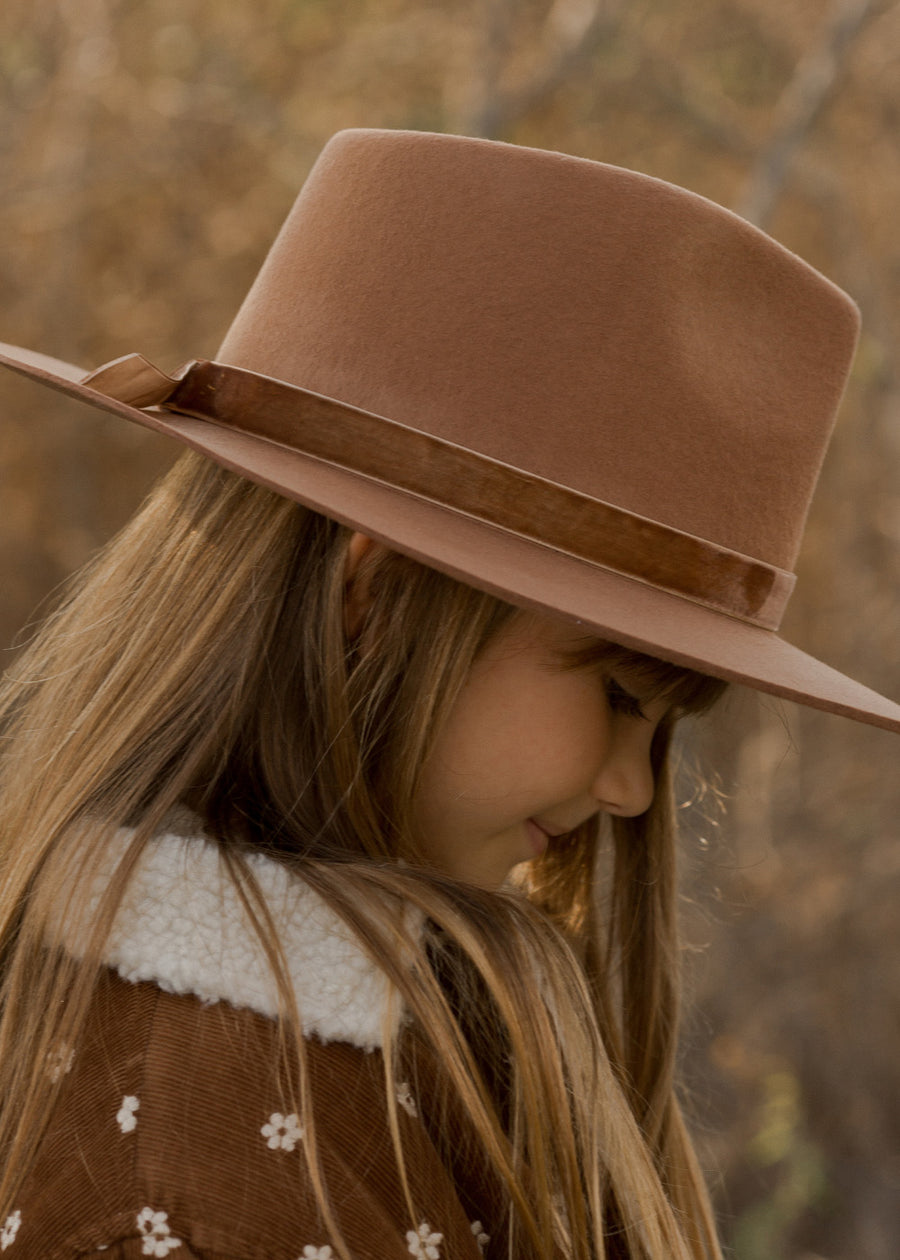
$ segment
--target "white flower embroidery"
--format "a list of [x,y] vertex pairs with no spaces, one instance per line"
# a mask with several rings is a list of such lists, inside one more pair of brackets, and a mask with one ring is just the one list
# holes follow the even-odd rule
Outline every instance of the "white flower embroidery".
[[406,1237],[410,1254],[418,1260],[440,1260],[440,1251],[439,1246],[443,1240],[443,1234],[430,1231],[431,1227],[427,1222],[423,1222],[416,1231],[408,1231]]
[[70,1072],[74,1058],[74,1050],[67,1042],[61,1042],[49,1051],[46,1059],[47,1073],[53,1083],[58,1082],[62,1077]]
[[143,1238],[142,1254],[147,1256],[166,1257],[169,1251],[181,1246],[181,1240],[172,1236],[167,1213],[162,1211],[156,1211],[146,1206],[137,1216],[137,1225]]
[[326,1245],[318,1248],[312,1245],[305,1246],[300,1260],[333,1260],[333,1253],[330,1245]]
[[414,1118],[418,1116],[417,1107],[408,1082],[404,1081],[397,1086],[396,1091],[397,1103],[412,1117]]
[[302,1140],[304,1135],[303,1130],[299,1123],[298,1116],[294,1113],[284,1116],[278,1112],[270,1115],[268,1123],[263,1125],[261,1129],[262,1135],[267,1138],[267,1144],[270,1149],[275,1150],[279,1148],[289,1152],[294,1150],[297,1142]]
[[471,1228],[472,1232],[475,1237],[480,1252],[484,1256],[484,1249],[490,1241],[490,1237],[485,1233],[481,1220],[476,1220],[471,1223]]
[[139,1099],[135,1096],[123,1096],[122,1104],[116,1115],[116,1119],[122,1132],[127,1133],[135,1130],[137,1123],[135,1113],[140,1107]]
[[21,1212],[18,1209],[8,1216],[0,1232],[0,1250],[5,1250],[14,1240],[21,1224]]

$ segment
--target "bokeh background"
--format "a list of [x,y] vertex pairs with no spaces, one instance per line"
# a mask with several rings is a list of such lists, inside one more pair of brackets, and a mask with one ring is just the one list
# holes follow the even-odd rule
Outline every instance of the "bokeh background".
[[[0,337],[90,367],[137,349],[165,367],[212,354],[316,154],[330,133],[348,124],[462,132],[564,151],[628,166],[686,185],[739,211],[838,280],[862,305],[865,331],[845,407],[814,506],[785,634],[868,684],[900,697],[900,4],[859,0],[432,0],[5,0],[0,10]],[[702,800],[684,780],[687,958],[692,1004],[684,1045],[691,1111],[715,1186],[724,1237],[739,1260],[896,1260],[900,1250],[900,749],[890,734],[736,691],[696,741],[702,761],[718,773]],[[11,378],[0,380],[0,640],[12,645],[41,602],[124,521],[175,452],[157,437]]]

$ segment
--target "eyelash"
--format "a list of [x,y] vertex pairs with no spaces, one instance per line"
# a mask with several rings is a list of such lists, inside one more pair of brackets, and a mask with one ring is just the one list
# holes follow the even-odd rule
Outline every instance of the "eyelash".
[[611,710],[615,713],[619,713],[629,717],[648,720],[639,701],[629,693],[613,678],[606,678],[604,683],[607,700]]

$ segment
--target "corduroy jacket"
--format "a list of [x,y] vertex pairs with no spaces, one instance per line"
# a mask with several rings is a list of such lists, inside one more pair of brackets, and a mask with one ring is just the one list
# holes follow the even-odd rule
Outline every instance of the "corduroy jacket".
[[[205,1258],[216,1260],[332,1260],[335,1256],[313,1195],[298,1115],[285,1112],[278,1076],[277,992],[266,961],[213,845],[201,838],[167,835],[153,842],[135,875],[116,920],[86,1029],[76,1046],[59,1045],[46,1067],[62,1088],[38,1157],[0,1231],[2,1260],[68,1260],[74,1256]],[[485,1179],[465,1149],[446,1149],[446,1111],[430,1107],[428,1067],[394,1084],[409,1179],[411,1217],[391,1144],[381,1046],[387,989],[384,978],[317,894],[277,862],[258,855],[250,859],[277,926],[296,991],[310,1063],[315,1134],[331,1204],[354,1260],[480,1260],[499,1249],[499,1221],[492,1225]],[[80,946],[70,924],[59,930],[74,953]]]

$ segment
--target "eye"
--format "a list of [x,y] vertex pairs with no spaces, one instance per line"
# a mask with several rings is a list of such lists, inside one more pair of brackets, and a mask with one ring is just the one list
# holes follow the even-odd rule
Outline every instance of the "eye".
[[615,679],[611,677],[605,677],[604,684],[607,701],[612,712],[636,719],[649,720],[644,712],[638,699],[630,693]]

